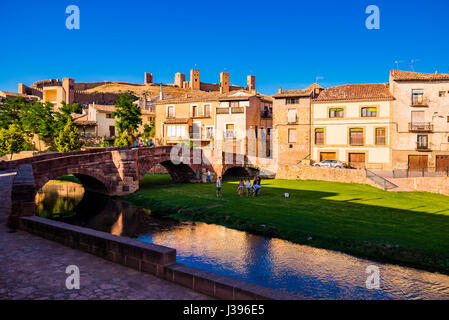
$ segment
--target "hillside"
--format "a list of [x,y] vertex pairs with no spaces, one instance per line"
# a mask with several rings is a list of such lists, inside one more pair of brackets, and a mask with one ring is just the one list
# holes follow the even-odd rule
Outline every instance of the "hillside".
[[[153,84],[148,86],[144,85],[138,85],[114,83],[110,83],[96,87],[85,91],[90,92],[101,92],[120,93],[129,91],[138,96],[145,94],[149,97],[153,97],[158,96],[160,92],[160,88],[159,84]],[[169,94],[173,96],[179,96],[184,94],[190,91],[190,89],[185,89],[171,86],[163,85],[164,94]]]

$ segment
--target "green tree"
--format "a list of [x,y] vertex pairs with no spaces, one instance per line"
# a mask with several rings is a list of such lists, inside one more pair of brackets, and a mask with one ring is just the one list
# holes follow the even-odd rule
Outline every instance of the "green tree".
[[20,126],[20,119],[21,111],[27,104],[26,99],[22,97],[19,97],[11,99],[5,99],[4,102],[0,103],[0,129],[8,129],[10,125],[15,124]]
[[78,130],[71,120],[69,119],[64,128],[60,131],[58,135],[54,140],[56,148],[59,152],[67,152],[79,150],[83,144],[80,142]]
[[114,146],[119,147],[131,146],[132,144],[132,139],[130,135],[126,132],[122,132],[115,140],[114,142]]
[[14,153],[18,153],[25,150],[29,147],[29,143],[26,135],[22,131],[20,127],[16,124],[12,124],[6,129],[0,129],[0,155],[10,154],[10,159],[11,161]]
[[155,133],[155,121],[151,119],[150,124],[145,124],[143,127],[144,130],[142,136],[145,139],[154,139]]
[[58,132],[55,129],[55,122],[53,109],[53,105],[47,102],[43,104],[38,102],[33,102],[35,103],[29,105],[21,111],[21,122],[23,130],[30,134],[36,135],[40,138],[38,139],[48,141],[53,139]]
[[142,123],[141,110],[139,106],[133,103],[133,97],[128,93],[122,93],[116,101],[116,110],[112,114],[112,116],[117,118],[116,123],[118,130],[119,135],[126,131],[130,135],[137,130]]

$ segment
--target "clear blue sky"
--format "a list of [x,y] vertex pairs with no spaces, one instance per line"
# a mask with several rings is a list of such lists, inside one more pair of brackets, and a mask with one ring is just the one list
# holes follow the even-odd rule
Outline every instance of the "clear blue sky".
[[[388,82],[388,70],[395,67],[394,60],[400,60],[400,69],[409,70],[409,60],[415,59],[414,71],[447,73],[449,68],[449,0],[443,0],[356,0],[286,1],[282,0],[262,1],[184,1],[156,1],[52,0],[31,1],[0,0],[0,90],[17,91],[17,82],[29,84],[41,79],[71,77],[78,82],[99,81],[126,81],[142,83],[144,71],[153,73],[155,82],[172,82],[176,71],[187,73],[195,66],[201,70],[201,81],[218,83],[220,71],[230,71],[232,84],[246,85],[246,74],[255,74],[257,90],[267,94],[275,93],[280,85],[285,89],[303,88],[313,82],[316,76],[325,77],[319,82],[325,86],[353,83]],[[81,30],[67,30],[65,8],[72,4],[79,6],[81,14]],[[366,30],[365,25],[366,15],[365,8],[372,3],[380,8],[380,30]]]

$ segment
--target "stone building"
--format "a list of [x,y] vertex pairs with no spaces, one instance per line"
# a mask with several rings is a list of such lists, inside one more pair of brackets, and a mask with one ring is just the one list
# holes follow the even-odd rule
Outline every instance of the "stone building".
[[449,166],[449,74],[438,74],[422,73],[394,70],[390,71],[390,89],[394,97],[393,105],[391,116],[394,127],[392,138],[392,154],[394,167],[401,169],[416,169],[429,168],[439,170],[446,170]]
[[278,165],[292,165],[297,164],[311,155],[310,133],[311,121],[310,112],[311,114],[311,102],[313,98],[317,97],[323,88],[316,84],[314,84],[305,89],[295,90],[283,90],[280,87],[278,93],[273,96],[273,117],[274,139],[275,143],[273,149],[274,156],[277,160]]

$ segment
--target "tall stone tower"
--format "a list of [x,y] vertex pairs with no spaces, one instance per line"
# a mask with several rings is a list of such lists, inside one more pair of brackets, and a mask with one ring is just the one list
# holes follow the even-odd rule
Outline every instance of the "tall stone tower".
[[253,75],[248,75],[247,78],[247,90],[251,92],[255,93],[255,76]]
[[220,75],[220,93],[228,93],[229,91],[229,79],[230,77],[228,72],[221,72]]
[[174,85],[178,87],[183,88],[185,80],[185,74],[179,72],[175,74]]
[[70,78],[63,78],[62,83],[62,85],[64,92],[65,95],[64,100],[67,104],[72,104],[74,100],[74,88],[73,90],[74,79]]
[[200,70],[198,69],[191,69],[190,72],[190,88],[194,90],[200,90]]
[[146,85],[152,84],[153,82],[153,77],[152,73],[149,73],[145,72],[145,76],[144,83]]

